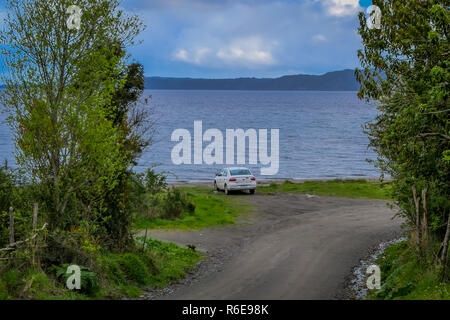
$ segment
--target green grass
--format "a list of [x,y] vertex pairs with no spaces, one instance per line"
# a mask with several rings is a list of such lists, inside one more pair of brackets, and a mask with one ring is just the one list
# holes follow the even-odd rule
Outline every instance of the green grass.
[[382,279],[381,278],[382,289],[369,293],[368,299],[383,300],[450,300],[450,284],[448,280],[444,282],[441,276],[441,269],[435,266],[431,267],[433,263],[420,263],[418,260],[413,248],[409,247],[407,242],[402,242],[387,248],[383,254],[377,259],[375,263],[380,266]]
[[[113,253],[104,254],[100,260],[105,276],[102,280],[104,284],[101,291],[101,296],[105,296],[113,298],[118,298],[122,296],[132,297],[131,298],[140,296],[143,292],[141,288],[150,286],[157,287],[164,287],[171,283],[184,277],[187,271],[192,270],[197,263],[203,259],[203,255],[196,251],[170,243],[152,239],[147,239],[144,252],[126,253],[123,254]],[[138,238],[138,247],[142,248],[142,238]]]
[[187,271],[191,270],[195,264],[202,260],[205,257],[197,251],[187,248],[181,247],[175,244],[152,239],[148,239],[147,242],[148,248],[151,248],[151,253],[154,257],[155,264],[158,270],[158,272],[150,276],[148,285],[159,287],[163,287],[174,281],[184,277]]
[[362,198],[378,200],[390,200],[391,198],[390,194],[391,188],[390,183],[370,182],[364,179],[352,180],[338,180],[322,181],[307,181],[300,183],[294,183],[287,181],[281,184],[277,184],[273,183],[268,186],[261,186],[257,187],[257,192],[265,194],[274,194],[279,192],[290,193],[311,194],[321,196],[330,196],[348,198]]
[[[151,218],[138,215],[135,218],[133,229],[140,230],[147,228],[152,229],[171,229],[175,228],[180,229],[197,230],[205,227],[226,225],[235,223],[237,218],[241,215],[252,211],[252,207],[250,203],[241,200],[246,196],[241,197],[237,196],[226,196],[221,192],[215,193],[211,188],[201,187],[181,187],[179,189],[186,193],[189,200],[195,204],[195,213],[184,212],[180,218],[171,220],[167,219]],[[289,193],[312,194],[322,196],[329,196],[349,198],[362,198],[378,200],[391,200],[390,192],[391,188],[390,183],[370,182],[363,179],[357,180],[306,181],[302,183],[294,183],[287,181],[281,184],[277,184],[273,183],[268,186],[257,186],[257,192],[264,194],[274,194],[280,192]]]
[[79,300],[86,299],[85,296],[74,291],[70,291],[64,288],[55,278],[41,270],[30,269],[21,271],[15,268],[13,268],[1,273],[0,278],[0,300],[21,299],[50,300],[50,299],[67,300],[71,300],[75,299]]
[[214,193],[213,189],[202,187],[182,187],[181,190],[186,193],[188,198],[195,206],[195,210],[193,213],[185,212],[177,219],[170,220],[166,219],[150,218],[138,216],[135,219],[133,228],[138,230],[147,228],[152,229],[167,229],[176,228],[181,229],[196,230],[207,227],[214,226],[220,226],[235,223],[237,218],[241,215],[252,211],[252,207],[248,202],[242,201],[237,197],[226,196],[222,193]]

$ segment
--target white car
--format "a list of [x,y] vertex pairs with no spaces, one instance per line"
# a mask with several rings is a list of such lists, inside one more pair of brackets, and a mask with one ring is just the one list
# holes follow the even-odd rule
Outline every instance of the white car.
[[225,168],[219,171],[216,175],[214,182],[214,187],[217,191],[222,190],[228,195],[230,191],[239,190],[248,190],[251,194],[255,194],[256,184],[256,179],[248,168],[242,167],[233,167],[229,168]]

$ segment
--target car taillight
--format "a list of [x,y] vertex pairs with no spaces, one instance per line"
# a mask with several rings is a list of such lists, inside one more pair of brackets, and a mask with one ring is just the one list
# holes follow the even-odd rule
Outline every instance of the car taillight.
[[251,181],[255,181],[256,179],[257,178],[253,177],[252,176]]
[[237,180],[235,178],[231,178],[230,180],[229,178],[229,182],[234,182]]

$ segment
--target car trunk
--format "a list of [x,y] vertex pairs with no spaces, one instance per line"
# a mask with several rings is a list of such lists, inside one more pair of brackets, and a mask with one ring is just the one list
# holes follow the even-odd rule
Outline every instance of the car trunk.
[[235,183],[239,185],[244,185],[251,184],[251,176],[243,175],[239,176],[231,176],[231,179],[236,179]]

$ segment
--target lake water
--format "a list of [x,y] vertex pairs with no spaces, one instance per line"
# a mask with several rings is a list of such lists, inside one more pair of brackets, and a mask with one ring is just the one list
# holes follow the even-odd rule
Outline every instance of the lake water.
[[[194,120],[202,120],[203,132],[210,128],[218,128],[225,135],[226,129],[269,129],[279,129],[279,172],[273,176],[260,177],[260,165],[248,165],[256,176],[262,178],[291,178],[300,179],[378,177],[380,172],[365,160],[375,159],[375,155],[368,147],[368,138],[363,134],[361,126],[366,122],[373,120],[377,113],[376,108],[357,99],[355,92],[263,91],[198,91],[146,90],[145,95],[153,95],[150,104],[156,110],[157,130],[154,144],[144,152],[135,171],[141,171],[157,163],[156,171],[170,171],[182,181],[195,181],[213,178],[216,170],[226,165],[173,165],[171,158],[171,150],[177,143],[171,141],[172,132],[179,128],[188,129],[193,137]],[[14,148],[9,131],[5,123],[5,114],[0,116],[0,160],[8,159],[9,163],[14,164],[12,153]],[[176,178],[169,175],[171,182]],[[204,142],[203,148],[210,143]]]

